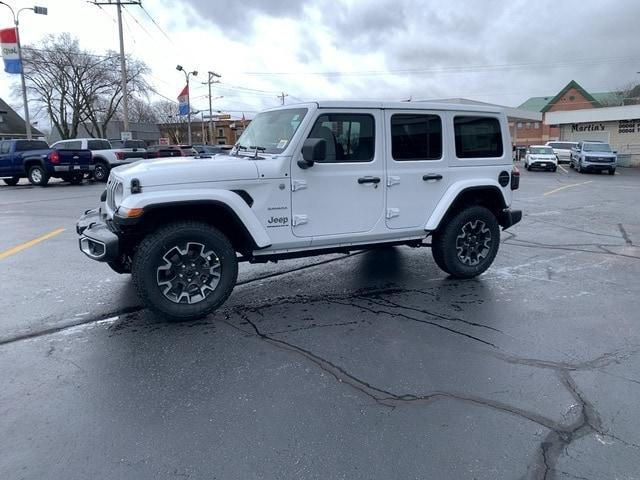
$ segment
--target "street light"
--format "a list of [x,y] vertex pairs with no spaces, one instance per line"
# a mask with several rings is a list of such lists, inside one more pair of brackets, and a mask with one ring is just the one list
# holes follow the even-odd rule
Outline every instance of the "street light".
[[45,7],[36,6],[32,7],[26,7],[19,9],[16,14],[11,6],[4,2],[0,1],[0,3],[10,9],[13,16],[16,29],[16,39],[18,54],[20,65],[20,71],[22,91],[26,129],[26,135],[28,140],[32,140],[32,136],[26,89],[22,56],[19,32],[19,13],[25,10],[30,10],[37,14],[44,15],[48,15],[48,9]]
[[188,72],[182,66],[178,64],[175,69],[184,73],[186,81],[187,93],[187,110],[188,132],[188,143],[190,144],[192,143],[191,120],[190,98],[189,83],[189,79],[191,75],[196,76],[199,74],[196,70]]

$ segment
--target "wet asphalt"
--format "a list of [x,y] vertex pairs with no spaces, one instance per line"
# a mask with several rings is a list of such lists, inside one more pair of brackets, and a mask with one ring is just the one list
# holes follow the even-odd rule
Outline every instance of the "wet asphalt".
[[177,324],[163,321],[138,305],[129,279],[85,258],[78,250],[72,224],[83,210],[94,207],[103,186],[0,187],[0,255],[16,245],[62,227],[63,233],[0,260],[0,479],[165,479],[388,479],[633,479],[640,473],[640,213],[640,170],[620,169],[620,176],[525,171],[513,205],[526,213],[521,223],[502,234],[502,244],[493,268],[477,279],[457,282],[437,269],[428,249],[394,248],[263,265],[241,265],[240,284],[222,310],[201,321]]

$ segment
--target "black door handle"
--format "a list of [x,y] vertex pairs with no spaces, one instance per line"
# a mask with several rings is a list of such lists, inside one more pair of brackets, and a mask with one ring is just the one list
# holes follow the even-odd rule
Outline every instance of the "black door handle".
[[358,184],[362,184],[369,183],[377,184],[380,182],[380,178],[378,177],[360,177],[362,178],[358,178]]
[[444,177],[442,175],[438,174],[426,174],[428,175],[423,175],[423,181],[436,180],[440,180]]

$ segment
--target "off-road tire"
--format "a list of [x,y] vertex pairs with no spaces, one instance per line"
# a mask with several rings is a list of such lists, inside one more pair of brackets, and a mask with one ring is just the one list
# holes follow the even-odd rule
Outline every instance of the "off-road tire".
[[39,186],[46,186],[48,182],[50,177],[47,171],[40,165],[33,165],[29,168],[28,175],[28,179],[31,184]]
[[[444,220],[444,224],[432,236],[432,254],[435,262],[445,272],[456,278],[466,279],[475,277],[483,273],[490,267],[498,252],[500,237],[500,227],[494,214],[487,208],[480,206],[470,206],[449,218]],[[459,256],[458,241],[465,241],[460,236],[468,235],[467,229],[469,225],[483,229],[483,235],[488,235],[489,240],[484,244],[488,250],[483,257],[479,259],[477,264],[470,264],[464,263]]]
[[17,185],[20,179],[20,177],[12,177],[10,178],[4,178],[3,180],[5,184],[9,186],[13,186]]
[[557,166],[555,166],[551,168],[551,170],[552,172],[556,172],[557,170]]
[[94,181],[99,182],[105,182],[108,180],[110,169],[109,165],[105,162],[101,160],[96,161],[93,173],[93,177]]
[[[141,241],[133,258],[132,267],[132,279],[138,295],[142,302],[157,313],[172,321],[185,321],[200,318],[212,312],[225,302],[231,293],[237,280],[238,264],[236,253],[231,243],[226,236],[213,226],[195,221],[184,221],[169,224],[150,234]],[[220,278],[214,290],[196,303],[176,303],[166,297],[158,283],[158,267],[163,264],[163,257],[174,248],[188,247],[188,242],[196,242],[203,245],[207,251],[212,250],[215,254],[220,265]]]
[[615,173],[616,169],[614,167],[613,169],[609,169],[608,171],[609,175],[615,175]]

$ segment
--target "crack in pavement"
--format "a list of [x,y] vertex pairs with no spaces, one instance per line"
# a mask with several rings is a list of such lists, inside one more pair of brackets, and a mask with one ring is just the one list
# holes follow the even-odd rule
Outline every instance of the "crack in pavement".
[[[630,357],[640,351],[640,345],[631,350],[621,350],[605,353],[593,359],[575,363],[550,361],[532,358],[522,358],[502,352],[495,345],[475,337],[470,338],[493,347],[489,354],[506,362],[554,371],[560,382],[576,403],[568,408],[567,415],[578,408],[579,416],[570,423],[557,422],[543,415],[503,402],[475,395],[457,392],[439,391],[424,393],[397,393],[372,384],[350,373],[346,369],[319,355],[290,341],[274,337],[275,334],[290,333],[301,329],[265,333],[250,317],[251,312],[263,316],[262,309],[274,304],[259,306],[239,307],[226,312],[225,324],[247,335],[253,335],[277,348],[303,357],[340,382],[359,392],[379,405],[393,409],[410,405],[427,405],[440,400],[450,400],[468,403],[522,418],[548,430],[547,434],[540,443],[538,455],[527,470],[527,478],[534,480],[552,480],[559,471],[555,468],[559,458],[573,442],[588,435],[595,435],[611,439],[633,448],[640,450],[640,445],[625,440],[605,430],[599,414],[593,405],[580,390],[571,375],[573,371],[600,369]],[[360,308],[375,314],[387,314],[443,328],[437,323],[414,318],[408,315],[370,308],[336,299],[323,297],[322,301]],[[374,291],[355,296],[379,306],[398,305],[393,302],[383,303],[372,301],[372,295],[376,301],[383,291]],[[251,332],[234,324],[232,318],[234,314],[251,327]],[[277,304],[307,302],[299,298],[295,302],[288,298]],[[398,289],[389,289],[395,293]],[[468,336],[462,332],[455,333]]]
[[631,246],[634,244],[633,243],[625,229],[622,223],[618,223],[618,227],[624,240],[625,240],[626,244]]

